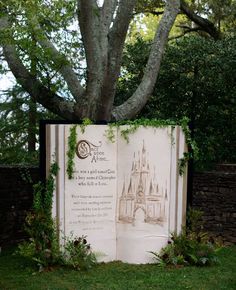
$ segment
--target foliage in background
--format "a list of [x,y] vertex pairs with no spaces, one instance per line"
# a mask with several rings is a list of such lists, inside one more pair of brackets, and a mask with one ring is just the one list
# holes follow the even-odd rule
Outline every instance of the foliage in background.
[[178,236],[175,232],[171,236],[171,241],[169,241],[168,245],[162,249],[159,253],[152,252],[157,263],[162,266],[172,265],[177,266],[181,265],[183,266],[187,266],[191,265],[196,266],[205,266],[212,265],[218,262],[217,256],[217,252],[220,247],[215,242],[213,238],[208,236],[207,232],[202,232],[202,212],[196,210],[190,209],[188,213],[187,223],[187,227],[183,229],[181,233]]
[[203,14],[211,21],[216,25],[221,32],[227,35],[235,35],[236,17],[235,19],[236,11],[236,1],[234,0],[203,0],[199,1],[193,1],[196,2],[195,6],[198,11]]
[[39,157],[38,142],[39,144],[39,119],[59,119],[55,115],[47,111],[39,105],[33,102],[29,95],[23,92],[22,88],[17,85],[5,92],[0,99],[0,164],[32,164],[37,165]]
[[57,265],[61,265],[73,267],[74,269],[81,270],[88,269],[96,264],[96,255],[92,252],[91,247],[86,241],[85,237],[77,238],[70,237],[65,239],[65,249],[60,248],[58,229],[57,231],[57,226],[52,217],[52,205],[54,186],[54,180],[59,169],[57,163],[52,163],[49,174],[45,184],[40,182],[34,186],[33,210],[26,216],[26,231],[29,236],[29,241],[26,241],[19,245],[18,252],[20,255],[30,259],[38,265],[40,271],[46,268],[47,269],[52,266]]
[[[217,162],[236,162],[236,132],[233,127],[236,122],[236,38],[227,38],[217,41],[194,36],[189,36],[177,40],[170,43],[165,54],[156,87],[150,101],[140,114],[141,117],[178,120],[185,116],[189,117],[192,130],[192,134],[200,150],[199,160],[196,164],[200,170],[206,168]],[[126,44],[126,51],[123,60],[123,70],[118,86],[119,96],[116,101],[119,103],[123,101],[124,96],[132,94],[143,75],[144,65],[146,61],[150,44],[149,42],[145,42],[142,38],[138,38],[135,44]]]

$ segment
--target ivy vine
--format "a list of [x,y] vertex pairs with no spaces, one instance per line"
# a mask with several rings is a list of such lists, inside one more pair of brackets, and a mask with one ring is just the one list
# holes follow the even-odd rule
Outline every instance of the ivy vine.
[[128,125],[128,127],[121,129],[120,132],[121,135],[128,144],[129,142],[129,135],[135,133],[140,126],[147,127],[160,127],[158,128],[169,126],[175,126],[176,124],[174,121],[170,120],[149,119],[140,118],[142,119],[131,120],[125,121],[121,121],[114,123],[110,123],[108,128],[106,131],[106,135],[107,139],[113,142],[115,141],[115,137],[114,130],[115,127],[120,127],[124,125]]
[[[194,156],[195,160],[198,160],[199,150],[195,141],[191,138],[191,134],[190,130],[188,126],[189,120],[186,116],[177,122],[169,119],[165,120],[153,119],[145,119],[143,118],[135,120],[121,121],[114,123],[109,123],[105,135],[108,140],[113,143],[115,142],[115,133],[116,127],[120,128],[120,133],[126,142],[129,143],[129,136],[137,131],[140,126],[144,127],[148,127],[163,128],[167,126],[171,126],[171,144],[174,144],[173,130],[176,125],[181,126],[186,138],[186,143],[190,151],[184,153],[182,158],[180,158],[178,163],[179,169],[179,174],[182,175],[184,174],[187,162]],[[70,135],[68,139],[68,150],[67,154],[68,158],[67,168],[67,172],[69,179],[73,178],[74,158],[75,154],[77,134],[76,133],[76,124],[71,129]],[[84,134],[86,126],[92,124],[91,120],[85,118],[80,126],[82,134],[83,132]],[[128,125],[123,128],[120,127],[124,125]]]
[[29,240],[24,242],[18,246],[17,253],[29,259],[38,265],[40,271],[51,269],[51,266],[58,265],[73,267],[75,270],[89,269],[97,263],[96,255],[92,252],[91,247],[85,238],[85,236],[79,237],[65,237],[65,245],[63,249],[60,246],[57,221],[52,219],[52,210],[53,194],[55,187],[55,181],[59,168],[57,163],[53,163],[50,168],[46,183],[40,182],[34,185],[34,191],[33,208],[27,215],[25,229],[30,238]]
[[46,216],[51,218],[52,203],[53,197],[53,193],[55,186],[55,179],[59,170],[59,165],[55,162],[51,164],[48,177],[45,184],[41,182],[38,183],[33,186],[34,191],[33,208],[35,212],[38,212],[43,211],[46,215]]
[[40,268],[44,268],[49,266],[57,262],[59,258],[59,243],[55,226],[52,216],[52,211],[53,193],[55,186],[55,178],[58,172],[59,168],[57,164],[53,163],[50,168],[48,177],[45,183],[41,182],[35,184],[33,188],[34,190],[33,206],[32,211],[27,214],[26,221],[25,229],[30,238],[29,240],[19,245],[18,249],[18,253],[23,256],[27,257],[31,259],[38,264]]
[[182,176],[184,174],[186,167],[187,163],[189,160],[195,158],[193,159],[198,160],[199,158],[199,149],[196,142],[191,136],[191,132],[188,125],[189,123],[189,118],[185,117],[182,119],[181,119],[178,125],[182,127],[183,132],[185,135],[186,144],[187,144],[189,151],[184,153],[182,158],[180,158],[178,163],[179,169],[179,174]]
[[82,134],[84,134],[86,127],[87,126],[93,124],[91,120],[87,118],[82,119],[82,123],[77,125],[78,124],[73,125],[70,129],[70,133],[68,139],[67,161],[67,169],[66,169],[69,180],[73,178],[74,168],[74,159],[76,150],[77,138],[77,126],[79,126]]
[[81,133],[84,134],[86,127],[86,126],[94,124],[93,123],[89,118],[85,118],[81,121],[83,122],[79,125],[81,130]]
[[76,148],[77,134],[77,125],[75,125],[70,128],[70,133],[68,138],[68,142],[67,161],[67,169],[66,169],[68,176],[69,179],[71,179],[73,178],[74,166],[74,160]]

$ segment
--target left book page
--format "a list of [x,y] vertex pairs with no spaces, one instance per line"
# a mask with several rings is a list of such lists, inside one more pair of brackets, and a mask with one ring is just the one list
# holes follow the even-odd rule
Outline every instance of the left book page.
[[[65,212],[64,226],[65,232],[65,236],[78,236],[86,235],[89,242],[95,252],[100,252],[103,261],[111,261],[116,259],[116,222],[115,222],[117,186],[117,142],[112,143],[104,137],[107,126],[103,125],[95,126],[86,126],[84,134],[77,125],[77,139],[76,154],[74,159],[75,165],[75,169],[73,178],[69,179],[65,169],[64,196]],[[71,126],[65,126],[65,168],[67,162],[68,140]],[[117,140],[117,135],[114,139]]]

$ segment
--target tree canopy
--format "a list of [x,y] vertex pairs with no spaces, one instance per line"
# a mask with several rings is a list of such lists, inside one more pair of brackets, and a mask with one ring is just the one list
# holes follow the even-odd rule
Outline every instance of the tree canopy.
[[[151,99],[142,111],[139,116],[151,118],[178,120],[185,116],[190,120],[194,138],[197,143],[200,150],[199,155],[198,168],[205,168],[217,162],[236,162],[235,145],[236,147],[236,133],[234,128],[236,121],[236,99],[235,95],[236,89],[236,37],[224,38],[218,41],[210,38],[206,39],[192,34],[191,36],[180,38],[169,43],[165,53],[159,75]],[[121,103],[124,95],[132,94],[134,89],[141,80],[143,72],[143,66],[148,56],[151,43],[139,37],[136,42],[128,44],[124,55],[122,68],[125,72],[118,85],[118,95]]]
[[[113,107],[116,91],[116,86],[119,76],[123,49],[128,28],[137,4],[137,0],[105,0],[101,6],[94,0],[67,1],[49,0],[10,0],[6,3],[0,2],[1,12],[0,19],[1,41],[4,57],[8,64],[18,83],[30,94],[33,99],[54,113],[68,120],[77,120],[86,117],[96,120],[125,119],[132,118],[143,108],[150,96],[156,81],[165,45],[168,39],[169,32],[179,11],[180,4],[178,0],[165,0],[164,11],[155,34],[143,78],[133,95],[118,107]],[[86,64],[86,74],[82,84],[80,77],[80,68]],[[32,62],[36,63],[36,69],[33,73],[30,68]]]

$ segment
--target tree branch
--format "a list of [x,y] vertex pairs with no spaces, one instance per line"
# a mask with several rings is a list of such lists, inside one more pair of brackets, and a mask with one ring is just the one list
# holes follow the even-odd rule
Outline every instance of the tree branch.
[[143,11],[142,12],[140,11],[133,14],[135,15],[137,15],[141,13],[147,14],[145,13],[150,14],[156,16],[162,15],[164,12],[165,11],[161,11],[149,10],[145,10]]
[[221,35],[220,36],[220,32],[214,25],[214,24],[207,19],[204,18],[198,15],[192,11],[184,0],[181,0],[180,3],[180,8],[183,13],[186,14],[187,17],[199,26],[202,30],[206,32],[210,35],[216,40],[220,39]]
[[109,47],[108,50],[108,63],[106,73],[104,77],[104,84],[102,90],[102,95],[101,104],[99,109],[100,113],[99,118],[107,118],[107,116],[110,116],[111,111],[114,100],[116,82],[119,75],[121,63],[122,54],[125,40],[127,32],[133,13],[134,8],[137,0],[120,0],[117,12],[112,26],[108,35],[108,43]]
[[104,53],[101,47],[101,27],[100,23],[101,15],[101,10],[98,6],[95,0],[78,0],[78,16],[80,28],[81,33],[85,50],[86,59],[87,65],[87,83],[86,94],[87,98],[85,101],[86,103],[89,99],[93,101],[95,108],[99,97],[102,84],[104,62],[106,62],[103,57]]
[[30,22],[31,26],[33,30],[34,36],[36,40],[41,46],[44,50],[50,53],[50,59],[52,60],[58,71],[63,77],[66,82],[68,86],[68,88],[76,101],[78,101],[81,96],[83,95],[84,91],[83,87],[81,86],[77,76],[75,72],[74,72],[65,55],[61,54],[43,32],[38,22],[36,15],[32,15],[28,14],[28,19]]
[[153,90],[157,77],[160,67],[160,65],[165,45],[168,40],[169,31],[172,27],[176,17],[179,11],[179,6],[180,4],[178,0],[167,0],[165,8],[164,13],[161,19],[154,39],[149,57],[145,71],[141,82],[137,89],[131,97],[125,102],[121,105],[113,109],[112,114],[113,118],[117,120],[133,118],[144,106],[148,100]]
[[114,15],[118,0],[104,0],[103,6],[102,8],[103,26],[104,29],[106,33],[108,33],[110,26],[113,20]]
[[[187,3],[183,0],[181,0],[180,3],[180,10],[191,20],[197,25],[199,26],[199,30],[207,32],[210,36],[212,36],[215,40],[220,39],[220,32],[211,21],[200,16],[195,13],[189,7]],[[145,13],[150,13],[150,14],[158,16],[164,12],[160,11],[156,11],[151,9],[146,9],[143,11],[138,11],[134,14]]]
[[135,6],[137,0],[120,0],[118,9],[116,17],[114,21],[113,27],[111,29],[109,33],[109,60],[110,72],[113,72],[120,68],[121,58],[125,39],[129,25],[130,22],[133,14],[132,13]]
[[14,41],[10,33],[10,25],[7,16],[2,16],[0,19],[0,32],[4,32],[8,31],[8,44],[6,40],[2,45],[4,56],[7,62],[9,67],[14,75],[17,81],[35,100],[54,113],[64,118],[70,119],[73,118],[73,109],[74,103],[72,102],[66,101],[55,93],[45,88],[41,82],[37,80],[35,76],[28,71],[18,56],[16,50],[15,46],[13,44]]
[[203,31],[203,29],[199,27],[189,28],[191,27],[183,26],[180,25],[178,26],[186,29],[183,31],[184,32],[180,34],[175,36],[169,37],[168,40],[172,40],[180,38],[187,34],[192,32]]

